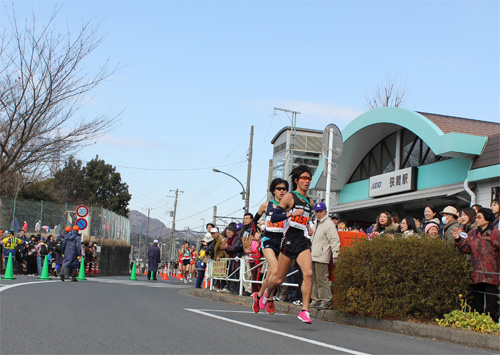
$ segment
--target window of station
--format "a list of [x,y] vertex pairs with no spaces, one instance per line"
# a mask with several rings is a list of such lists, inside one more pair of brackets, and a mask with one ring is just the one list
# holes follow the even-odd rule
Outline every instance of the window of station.
[[[397,132],[388,136],[378,143],[367,153],[353,173],[349,181],[351,183],[363,180],[368,179],[372,176],[378,175],[390,172],[395,170],[396,146]],[[446,159],[435,155],[425,142],[409,130],[401,129],[401,143],[400,168],[417,167]]]

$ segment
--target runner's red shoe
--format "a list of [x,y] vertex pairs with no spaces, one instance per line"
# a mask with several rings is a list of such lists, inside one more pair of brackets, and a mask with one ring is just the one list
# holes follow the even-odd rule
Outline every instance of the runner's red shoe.
[[260,309],[259,304],[258,292],[254,292],[252,295],[253,301],[252,308],[254,312],[254,313],[258,313]]
[[269,314],[275,314],[275,312],[274,301],[272,300],[268,300],[267,305],[266,312]]

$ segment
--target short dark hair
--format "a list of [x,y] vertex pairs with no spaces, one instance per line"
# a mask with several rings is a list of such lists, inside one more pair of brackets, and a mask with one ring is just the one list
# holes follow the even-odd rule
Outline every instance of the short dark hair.
[[211,223],[207,223],[206,226],[207,229],[208,227],[209,226],[215,227],[215,224]]
[[291,171],[290,176],[292,179],[292,190],[296,190],[297,188],[297,184],[294,180],[299,179],[302,173],[307,172],[312,178],[312,173],[309,167],[305,165],[300,165],[296,167]]
[[273,179],[270,185],[269,191],[270,193],[274,193],[275,189],[276,189],[277,185],[284,183],[288,192],[289,188],[289,184],[288,181],[280,178],[276,178],[274,179]]
[[253,219],[253,214],[248,212],[244,214],[244,218],[246,216],[251,216],[249,217]]

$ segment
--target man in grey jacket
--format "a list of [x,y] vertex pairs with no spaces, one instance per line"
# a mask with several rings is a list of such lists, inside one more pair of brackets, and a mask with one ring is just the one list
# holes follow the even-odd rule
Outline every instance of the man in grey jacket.
[[329,281],[329,275],[328,268],[331,258],[334,264],[336,263],[340,248],[340,240],[334,223],[328,216],[325,203],[319,202],[314,205],[314,210],[317,218],[312,239],[311,255],[313,263],[312,292],[311,297],[312,301],[311,306],[320,309],[327,309],[332,307],[332,293]]

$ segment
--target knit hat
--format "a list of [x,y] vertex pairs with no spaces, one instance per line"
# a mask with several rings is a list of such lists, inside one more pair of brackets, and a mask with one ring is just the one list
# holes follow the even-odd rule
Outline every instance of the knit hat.
[[65,229],[66,232],[70,232],[72,230],[70,226],[66,226]]
[[425,234],[427,234],[430,229],[430,228],[435,227],[436,227],[439,232],[439,227],[436,223],[430,222],[432,223],[428,223],[425,228]]
[[79,231],[81,229],[76,225],[74,226],[73,227],[74,232],[75,231]]

